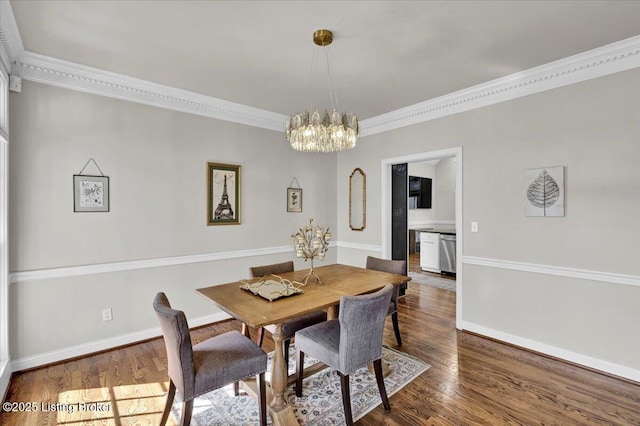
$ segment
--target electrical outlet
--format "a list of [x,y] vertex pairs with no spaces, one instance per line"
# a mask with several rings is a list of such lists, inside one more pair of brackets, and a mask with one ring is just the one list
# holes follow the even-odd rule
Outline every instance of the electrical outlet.
[[112,312],[111,308],[106,308],[108,309],[103,309],[102,314],[102,320],[106,322],[112,320]]
[[477,233],[478,231],[478,222],[471,222],[471,232]]

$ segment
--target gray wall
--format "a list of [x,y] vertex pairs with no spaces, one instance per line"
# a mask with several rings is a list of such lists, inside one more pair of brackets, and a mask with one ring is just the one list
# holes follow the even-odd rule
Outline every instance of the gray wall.
[[[21,94],[11,93],[10,200],[10,270],[14,272],[258,249],[289,246],[291,234],[311,216],[319,224],[331,227],[336,238],[336,154],[300,154],[290,149],[282,133],[270,131],[24,81]],[[174,305],[185,310],[189,319],[205,317],[219,311],[195,292],[196,288],[248,277],[248,266],[293,259],[293,252],[145,269],[17,282],[10,286],[11,357],[15,361],[97,341],[103,341],[158,327],[150,305],[156,291],[165,291]],[[206,226],[206,165],[207,161],[242,165],[241,226]],[[92,156],[110,179],[111,211],[107,213],[73,213],[72,177]],[[303,190],[303,213],[286,213],[286,189],[295,176]],[[102,323],[101,310],[112,307],[114,320]],[[334,264],[337,250],[330,250],[326,262]],[[85,173],[98,172],[89,166]]]
[[434,195],[434,200],[438,201],[434,205],[435,213],[435,217],[436,221],[451,222],[455,222],[455,195],[456,173],[456,163],[454,157],[451,157],[440,160],[435,168],[436,172],[436,178],[433,189]]
[[[290,233],[309,216],[332,228],[334,235],[347,246],[331,251],[327,263],[337,261],[364,266],[365,255],[378,254],[381,242],[380,179],[382,159],[462,146],[464,154],[463,224],[468,231],[471,221],[479,221],[480,233],[465,232],[462,243],[464,256],[639,276],[638,252],[640,205],[640,70],[636,69],[361,139],[356,150],[334,155],[314,155],[291,152],[279,133],[26,82],[22,94],[11,94],[10,201],[10,270],[21,271],[287,246]],[[76,346],[89,347],[92,342],[105,342],[157,327],[149,305],[155,291],[166,291],[176,306],[184,308],[189,318],[202,318],[216,312],[212,305],[195,294],[194,288],[236,280],[250,265],[290,259],[290,252],[174,266],[17,282],[10,286],[11,356],[16,361]],[[467,264],[463,267],[463,322],[640,371],[640,287]],[[243,168],[243,210],[241,226],[206,227],[205,222],[205,166],[207,161],[241,164]],[[561,218],[533,218],[523,216],[524,169],[558,165],[566,166],[566,216]],[[73,213],[72,176],[93,156],[111,179],[111,213]],[[348,229],[348,177],[356,166],[367,173],[367,228],[360,233]],[[304,214],[285,213],[285,190],[295,175],[304,190]],[[112,306],[115,320],[102,323],[99,312]]]
[[[463,146],[463,223],[464,229],[463,256],[592,271],[639,276],[640,204],[640,70],[635,69],[364,138],[356,151],[341,153],[338,158],[338,178],[345,176],[357,165],[367,173],[368,227],[363,233],[349,233],[340,218],[338,222],[342,240],[373,246],[381,244],[380,199],[381,159]],[[640,286],[562,277],[469,264],[463,269],[463,322],[478,329],[490,329],[501,335],[514,337],[640,371]],[[565,165],[566,215],[560,218],[524,217],[524,169]],[[369,251],[351,249],[339,252],[338,261],[362,265]],[[338,184],[338,217],[345,215],[345,188]],[[479,222],[480,233],[469,233],[471,221]]]

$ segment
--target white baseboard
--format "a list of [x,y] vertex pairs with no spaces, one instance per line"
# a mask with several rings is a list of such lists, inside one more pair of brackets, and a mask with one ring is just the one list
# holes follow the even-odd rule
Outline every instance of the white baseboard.
[[0,363],[0,392],[1,400],[4,401],[10,380],[12,372],[11,365],[9,360],[2,360]]
[[489,328],[467,321],[462,321],[463,330],[469,331],[475,333],[524,348],[528,349],[580,365],[634,381],[640,383],[640,370],[635,369],[567,350],[532,340]]
[[[161,332],[160,326],[123,335],[91,342],[36,355],[18,359],[11,361],[11,365],[12,371],[19,371],[37,367],[97,352],[106,350],[160,336]],[[222,311],[218,313],[197,318],[189,321],[190,328],[196,327],[224,320],[231,317]]]

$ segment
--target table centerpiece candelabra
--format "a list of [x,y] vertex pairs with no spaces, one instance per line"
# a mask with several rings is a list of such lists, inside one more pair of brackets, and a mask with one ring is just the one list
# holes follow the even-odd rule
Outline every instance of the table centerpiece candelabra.
[[331,237],[331,233],[328,228],[313,225],[313,219],[309,219],[309,223],[299,229],[297,233],[291,235],[292,240],[292,244],[298,258],[303,258],[311,261],[311,266],[310,270],[303,278],[303,282],[305,286],[310,278],[314,277],[319,284],[323,284],[313,268],[313,262],[316,257],[321,261],[324,260],[329,245],[329,241]]

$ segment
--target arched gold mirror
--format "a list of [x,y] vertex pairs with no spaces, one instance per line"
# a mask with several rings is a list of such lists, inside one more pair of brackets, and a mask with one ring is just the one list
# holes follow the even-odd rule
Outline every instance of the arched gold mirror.
[[350,176],[349,187],[349,225],[351,230],[358,231],[364,230],[366,226],[366,174],[359,168],[355,168]]

